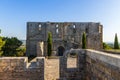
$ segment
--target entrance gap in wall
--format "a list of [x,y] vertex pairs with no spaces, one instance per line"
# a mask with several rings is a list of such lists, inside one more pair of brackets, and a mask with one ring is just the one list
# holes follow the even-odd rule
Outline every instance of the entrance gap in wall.
[[67,68],[77,68],[77,54],[75,53],[71,53],[68,55],[67,62]]
[[66,49],[62,46],[59,46],[58,49],[58,56],[63,56],[63,54],[65,50]]

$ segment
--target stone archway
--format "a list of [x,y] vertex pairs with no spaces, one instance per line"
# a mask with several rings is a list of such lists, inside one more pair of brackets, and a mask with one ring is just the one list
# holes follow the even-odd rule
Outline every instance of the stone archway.
[[59,46],[58,49],[58,56],[63,56],[63,54],[65,50],[66,49],[62,46]]

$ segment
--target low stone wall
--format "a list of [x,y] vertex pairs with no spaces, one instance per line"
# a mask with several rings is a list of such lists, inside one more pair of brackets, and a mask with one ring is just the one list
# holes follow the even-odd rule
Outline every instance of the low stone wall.
[[110,54],[103,52],[96,51],[92,50],[87,50],[86,53],[86,80],[120,80],[120,55]]
[[[120,55],[114,54],[110,54],[103,52],[92,50],[91,50],[74,49],[67,52],[61,57],[60,58],[60,62],[58,58],[57,60],[51,59],[52,60],[48,59],[48,60],[43,57],[37,57],[37,61],[32,63],[28,63],[28,58],[26,57],[0,57],[0,80],[51,80],[55,79],[62,80],[120,80]],[[70,53],[76,53],[77,56],[75,61],[76,61],[77,64],[75,68],[70,68],[66,66],[73,64],[74,64],[74,59],[68,64],[67,65],[68,58]]]
[[28,63],[28,61],[27,57],[0,57],[0,80],[44,80],[44,58],[40,57],[37,58],[36,67],[32,68],[33,67],[27,67]]
[[[65,53],[63,57],[61,57],[60,62],[60,80],[120,80],[120,55],[112,54],[110,54],[103,52],[92,50],[86,50],[78,49],[74,49],[72,50],[71,50]],[[71,53],[76,53],[77,55],[77,67],[72,69],[68,68],[67,67],[67,62],[68,54],[70,54]]]
[[[74,50],[66,51],[64,55],[62,55],[64,56],[60,58],[60,80],[85,80],[85,50],[76,49],[78,50]],[[71,64],[67,64],[68,58],[71,53],[75,53],[76,55],[76,59],[77,63],[76,61],[77,64],[75,68],[67,68],[68,65],[72,65]]]

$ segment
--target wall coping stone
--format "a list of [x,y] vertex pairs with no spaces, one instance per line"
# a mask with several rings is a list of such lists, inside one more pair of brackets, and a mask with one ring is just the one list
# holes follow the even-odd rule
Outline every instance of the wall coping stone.
[[119,68],[120,68],[120,55],[116,54],[111,54],[113,53],[109,54],[105,52],[97,51],[89,49],[86,49],[86,55],[93,59],[97,59],[107,63],[115,66]]

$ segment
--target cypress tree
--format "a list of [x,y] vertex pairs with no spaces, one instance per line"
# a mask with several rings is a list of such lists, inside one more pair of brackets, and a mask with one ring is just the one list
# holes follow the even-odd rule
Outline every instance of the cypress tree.
[[52,36],[51,32],[48,32],[48,36],[47,43],[47,50],[48,56],[51,56],[52,52]]
[[114,45],[114,49],[119,49],[119,44],[118,40],[117,33],[115,34]]
[[84,32],[82,36],[82,49],[86,49],[86,33]]

